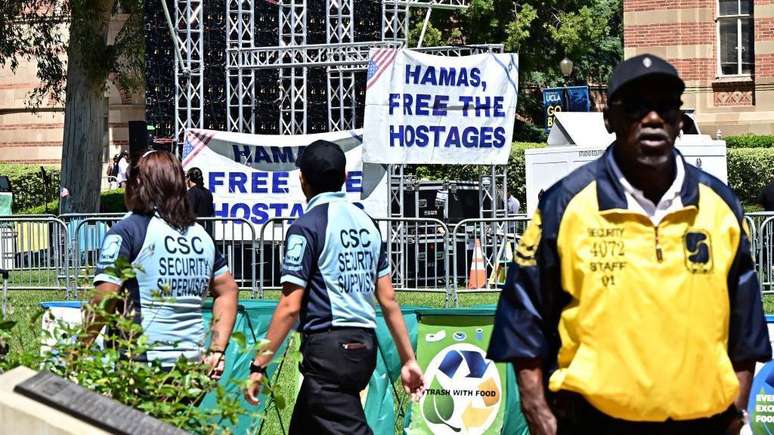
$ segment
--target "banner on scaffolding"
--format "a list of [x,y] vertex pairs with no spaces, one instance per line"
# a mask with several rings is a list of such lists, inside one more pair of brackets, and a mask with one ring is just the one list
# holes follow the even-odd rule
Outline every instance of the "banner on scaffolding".
[[[205,187],[212,192],[216,217],[244,218],[252,223],[259,233],[262,225],[272,218],[298,218],[304,213],[306,202],[299,180],[299,171],[295,164],[296,159],[307,145],[320,139],[337,143],[345,153],[347,161],[347,178],[343,187],[349,199],[359,205],[374,218],[387,216],[387,180],[385,167],[377,164],[364,164],[362,160],[362,131],[358,130],[305,135],[280,136],[276,135],[257,135],[196,129],[188,129],[183,149],[183,166],[185,170],[196,167],[202,171]],[[273,231],[267,231],[263,239],[271,240]],[[251,234],[244,232],[243,238],[249,238]],[[229,238],[239,238],[239,234],[232,234]]]
[[371,50],[369,58],[364,126],[365,145],[363,158],[365,162],[388,164],[507,164],[511,147],[518,88],[518,58],[516,54],[490,53],[459,57],[435,56],[404,49],[376,48]]

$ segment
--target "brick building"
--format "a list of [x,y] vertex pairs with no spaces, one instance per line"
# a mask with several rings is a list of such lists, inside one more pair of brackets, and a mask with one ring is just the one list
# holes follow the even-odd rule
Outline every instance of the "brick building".
[[[35,63],[22,61],[14,74],[9,68],[0,68],[0,163],[58,164],[61,162],[64,114],[64,105],[44,104],[35,114],[26,106],[27,96],[39,83],[36,74]],[[104,142],[103,162],[107,162],[119,150],[128,148],[128,122],[134,120],[143,120],[145,107],[143,93],[132,95],[122,92],[111,82],[105,95],[108,101],[109,106],[105,121],[108,128]],[[110,24],[109,38],[114,38],[123,25],[127,16],[118,15]]]
[[624,52],[626,58],[645,53],[652,53],[665,58],[676,66],[687,87],[683,99],[685,108],[694,109],[697,121],[703,133],[729,135],[750,133],[761,134],[774,134],[774,0],[624,0]]

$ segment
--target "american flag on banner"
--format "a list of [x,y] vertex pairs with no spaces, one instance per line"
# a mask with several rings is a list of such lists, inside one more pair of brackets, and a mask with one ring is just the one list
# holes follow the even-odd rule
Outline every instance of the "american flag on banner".
[[377,81],[384,71],[388,69],[395,59],[399,49],[387,48],[380,48],[373,51],[373,55],[369,60],[367,74],[367,89],[369,88]]
[[187,131],[182,151],[182,166],[185,168],[202,149],[206,147],[213,137],[213,133],[195,129],[192,129]]

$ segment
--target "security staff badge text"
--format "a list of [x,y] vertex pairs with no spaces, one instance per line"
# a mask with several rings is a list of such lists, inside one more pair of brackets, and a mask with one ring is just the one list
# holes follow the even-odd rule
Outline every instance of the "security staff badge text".
[[685,264],[688,271],[695,274],[705,274],[711,272],[713,267],[711,239],[710,235],[707,231],[699,229],[691,228],[684,234],[684,248]]

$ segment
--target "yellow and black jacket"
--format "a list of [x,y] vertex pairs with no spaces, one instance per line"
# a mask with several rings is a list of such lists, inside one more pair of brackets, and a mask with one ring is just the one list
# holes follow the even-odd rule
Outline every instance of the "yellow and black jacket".
[[624,191],[607,160],[612,147],[600,158],[576,170],[546,191],[517,249],[499,300],[488,358],[497,361],[511,361],[518,358],[542,358],[549,389],[579,392],[597,409],[613,417],[635,421],[683,420],[711,416],[728,408],[739,392],[733,362],[770,360],[771,350],[741,205],[726,184],[686,163],[685,178],[680,194],[683,207],[665,216],[656,227],[646,215],[628,210]]

